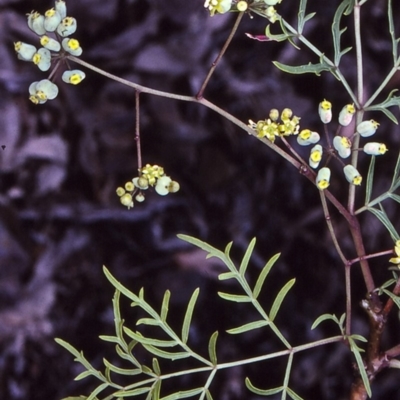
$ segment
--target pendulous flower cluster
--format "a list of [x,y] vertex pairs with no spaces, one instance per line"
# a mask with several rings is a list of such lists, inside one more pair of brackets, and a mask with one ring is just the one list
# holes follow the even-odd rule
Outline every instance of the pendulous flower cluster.
[[[320,143],[321,138],[319,133],[308,129],[299,130],[299,117],[293,115],[292,109],[284,109],[280,115],[277,109],[272,109],[269,114],[269,118],[256,122],[249,120],[249,127],[254,130],[258,138],[266,138],[274,144],[277,137],[290,136],[295,135],[297,139],[297,143],[302,146],[306,146],[313,145],[310,151],[308,163],[311,168],[318,169],[325,153],[329,154],[327,163],[332,157],[338,159],[342,163],[344,175],[346,179],[350,184],[356,185],[361,185],[362,181],[362,177],[356,168],[351,164],[346,164],[340,159],[345,159],[349,157],[353,151],[364,151],[365,154],[376,156],[385,154],[388,149],[384,143],[376,142],[368,142],[360,149],[353,148],[354,137],[358,135],[361,137],[369,137],[375,134],[379,126],[378,122],[372,119],[364,121],[357,125],[356,130],[351,136],[341,136],[340,131],[341,127],[349,126],[356,111],[354,104],[346,104],[339,113],[338,120],[340,127],[337,134],[333,139],[333,148],[330,142],[325,150]],[[330,183],[331,173],[330,169],[326,165],[319,169],[316,178],[316,186],[321,190],[328,188]],[[329,124],[332,119],[332,104],[328,100],[324,100],[319,104],[318,113],[323,124]]]
[[148,189],[149,187],[153,187],[158,194],[164,196],[170,193],[176,193],[181,188],[178,182],[172,180],[169,176],[165,175],[163,168],[157,165],[152,165],[148,164],[139,170],[139,176],[132,179],[132,181],[125,183],[124,187],[118,187],[116,191],[117,194],[120,198],[120,202],[129,209],[134,206],[134,199],[138,202],[143,202],[145,198],[143,191]]
[[276,22],[280,18],[274,6],[282,2],[282,0],[205,0],[204,7],[209,10],[211,16],[213,16],[217,13],[219,14],[223,14],[230,11],[238,11],[240,12],[249,11],[249,12],[254,11],[256,13],[265,17],[272,23]]
[[[33,62],[41,71],[47,71],[51,68],[52,60],[59,60],[49,78],[53,75],[61,61],[66,59],[67,55],[80,56],[83,52],[78,40],[70,37],[77,30],[77,22],[75,18],[67,16],[67,10],[65,1],[61,0],[55,0],[55,7],[48,10],[43,15],[35,11],[27,14],[27,19],[28,27],[40,37],[40,45],[43,46],[38,49],[34,46],[20,41],[14,43],[14,47],[19,59],[29,62]],[[30,100],[35,104],[42,104],[49,100],[54,99],[58,93],[58,87],[49,79],[45,79],[32,83],[29,88]],[[66,70],[62,75],[62,80],[67,83],[75,85],[80,83],[85,77],[85,73],[80,70]]]

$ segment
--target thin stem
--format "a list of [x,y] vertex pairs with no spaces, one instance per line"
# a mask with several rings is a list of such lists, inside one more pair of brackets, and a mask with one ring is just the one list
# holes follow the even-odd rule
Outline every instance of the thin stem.
[[345,331],[346,335],[350,335],[351,333],[351,316],[352,312],[351,301],[351,266],[348,262],[344,265],[345,267],[345,282],[346,304],[346,320]]
[[326,198],[324,193],[325,192],[320,190],[320,196],[323,209],[325,218],[330,234],[335,247],[344,265],[348,264],[348,260],[347,259],[344,255],[342,251],[338,242],[337,237],[334,230],[331,218],[326,200]]
[[[360,5],[356,2],[354,9],[354,30],[355,34],[356,56],[357,94],[358,110],[356,114],[356,126],[362,121],[363,115],[362,107],[363,108],[363,61],[362,52],[361,33],[360,10]],[[349,185],[348,204],[348,209],[350,214],[354,214],[355,194],[356,186],[351,184]],[[357,169],[359,151],[352,151],[351,164]],[[359,142],[360,138],[359,135],[355,135],[352,145],[352,150],[359,148]]]
[[313,52],[318,56],[320,60],[325,62],[332,70],[332,74],[334,70],[334,75],[338,77],[340,81],[357,107],[357,109],[359,105],[358,100],[353,92],[353,91],[345,78],[338,67],[327,57],[310,42],[298,31],[282,18],[282,21],[285,27],[292,33],[304,44]]
[[219,62],[225,53],[233,38],[238,28],[244,14],[244,12],[240,12],[238,15],[234,25],[223,47],[217,57],[212,64],[212,65],[201,87],[196,96],[196,99],[200,99],[202,98],[207,85],[217,66]]
[[142,156],[141,151],[140,130],[140,104],[139,100],[140,92],[136,89],[135,96],[135,111],[136,115],[135,122],[135,137],[137,149],[137,157],[138,169],[139,171],[142,167]]
[[363,256],[364,257],[358,257],[349,261],[350,265],[351,265],[358,262],[363,259],[369,259],[378,257],[386,255],[390,255],[393,254],[393,249],[389,249],[391,250],[388,250],[371,254]]

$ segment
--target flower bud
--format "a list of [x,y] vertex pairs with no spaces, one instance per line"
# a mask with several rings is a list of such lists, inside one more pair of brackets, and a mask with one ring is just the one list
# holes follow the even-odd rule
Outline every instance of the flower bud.
[[355,109],[354,104],[349,104],[345,106],[344,106],[339,115],[339,121],[340,125],[344,126],[348,126],[351,122],[356,110]]
[[351,146],[352,144],[350,140],[346,137],[342,136],[335,136],[333,140],[333,144],[334,148],[338,151],[339,156],[342,158],[346,158],[350,156],[351,152]]
[[65,1],[61,0],[56,0],[55,3],[55,10],[60,14],[61,18],[65,18],[67,14],[66,4]]
[[131,182],[126,182],[125,185],[125,190],[128,191],[133,191],[135,187],[133,183],[134,182],[129,181]]
[[313,168],[317,168],[322,158],[323,152],[322,146],[318,144],[311,149],[311,151],[309,159],[309,165]]
[[308,145],[317,143],[320,139],[320,135],[316,132],[310,131],[309,129],[305,129],[301,131],[297,137],[297,141],[299,145],[306,146]]
[[149,185],[149,182],[145,177],[141,176],[142,177],[137,177],[132,180],[133,184],[140,189],[144,190],[148,189]]
[[278,20],[278,16],[277,12],[273,6],[269,6],[265,11],[264,13],[267,19],[272,23],[276,22]]
[[143,193],[141,192],[140,192],[135,196],[135,200],[139,202],[143,202],[145,199],[145,197]]
[[127,193],[124,194],[124,195],[120,197],[120,201],[124,206],[128,207],[128,209],[133,207],[134,205],[133,200],[131,194]]
[[246,1],[242,0],[237,3],[237,7],[238,11],[243,12],[247,10],[248,8],[248,3]]
[[357,185],[361,185],[362,181],[362,177],[361,176],[355,167],[351,165],[346,165],[344,168],[344,173],[347,181],[352,184]]
[[171,181],[171,183],[169,185],[168,189],[170,193],[175,193],[179,191],[180,187],[179,183],[175,181]]
[[372,119],[370,120],[361,122],[357,127],[357,132],[363,137],[368,137],[374,135],[377,129],[380,124],[376,121]]
[[324,99],[319,105],[318,111],[319,113],[320,118],[322,122],[322,123],[326,124],[330,122],[332,118],[332,103]]
[[323,190],[327,188],[329,186],[330,182],[331,172],[329,168],[327,167],[322,167],[318,172],[316,179],[316,184],[318,188],[318,189]]
[[388,150],[385,144],[383,143],[371,142],[366,144],[365,143],[363,150],[366,154],[377,156],[377,155],[381,155],[385,154]]
[[44,104],[47,100],[51,100],[55,98],[58,94],[58,87],[48,79],[44,79],[38,82],[34,82],[29,86],[30,100],[35,104]]
[[44,27],[46,31],[50,32],[54,32],[61,21],[61,17],[58,11],[56,11],[53,7],[45,12]]
[[33,56],[36,52],[36,47],[32,45],[24,43],[24,42],[19,41],[15,43],[14,44],[14,48],[18,55],[18,58],[25,61],[32,61]]
[[38,35],[42,35],[46,33],[46,28],[45,30],[44,23],[45,17],[37,12],[32,11],[28,16],[28,27],[34,32]]
[[274,122],[276,122],[279,118],[279,111],[276,109],[271,109],[269,113],[269,118]]
[[293,114],[293,111],[291,109],[287,108],[286,108],[282,111],[281,116],[282,121],[283,121],[287,120],[291,118]]
[[120,187],[118,187],[116,191],[116,192],[119,197],[123,196],[126,192],[124,188]]
[[60,43],[56,40],[46,35],[43,35],[40,40],[40,44],[45,48],[51,51],[55,51],[56,52],[60,51],[61,47]]

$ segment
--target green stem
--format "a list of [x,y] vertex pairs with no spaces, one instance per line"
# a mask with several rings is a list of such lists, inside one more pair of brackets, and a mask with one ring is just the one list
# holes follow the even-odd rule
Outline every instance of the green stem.
[[351,98],[355,104],[358,109],[359,106],[358,100],[354,94],[353,91],[345,78],[341,72],[338,66],[337,66],[317,48],[310,42],[298,31],[282,18],[283,25],[300,40],[304,44],[314,53],[319,57],[319,59],[329,65],[334,73],[339,79]]

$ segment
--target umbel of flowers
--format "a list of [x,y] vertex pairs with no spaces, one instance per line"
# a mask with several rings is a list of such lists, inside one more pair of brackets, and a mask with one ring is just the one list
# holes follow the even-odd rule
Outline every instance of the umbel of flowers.
[[[353,149],[354,136],[358,135],[363,138],[369,137],[375,134],[379,126],[378,122],[372,119],[364,121],[357,125],[356,130],[351,136],[342,136],[338,134],[332,139],[333,149],[329,142],[325,149],[320,143],[321,138],[319,133],[306,129],[299,131],[299,117],[293,115],[292,110],[288,109],[284,109],[280,115],[277,109],[272,109],[269,114],[269,118],[255,122],[249,119],[249,127],[255,131],[257,137],[267,139],[273,143],[279,137],[296,135],[297,139],[297,143],[302,146],[306,146],[313,145],[310,152],[308,163],[311,168],[318,169],[325,153],[329,154],[328,162],[332,156],[342,163],[344,175],[347,181],[351,184],[358,186],[362,184],[362,177],[354,165],[349,164],[347,165],[341,160],[349,157],[353,151],[362,151],[366,154],[376,156],[385,154],[388,150],[384,143],[376,142],[369,142],[359,149]],[[326,165],[319,169],[317,174],[315,184],[320,190],[324,190],[328,188],[330,183],[331,171]],[[349,126],[356,111],[353,104],[347,104],[342,109],[339,114],[338,120],[340,127]],[[332,105],[328,100],[324,100],[319,104],[318,113],[323,124],[329,124],[332,119]]]
[[[55,0],[55,7],[48,10],[43,15],[35,11],[33,11],[27,15],[27,23],[29,28],[40,37],[39,43],[42,47],[38,49],[33,45],[19,41],[13,44],[19,59],[35,64],[42,71],[48,71],[51,67],[53,61],[58,60],[57,66],[53,72],[57,69],[58,65],[67,55],[80,56],[82,53],[82,49],[77,39],[69,37],[77,30],[77,23],[75,18],[68,16],[65,1],[61,0]],[[58,87],[49,79],[45,79],[32,83],[29,87],[30,100],[35,104],[42,104],[49,100],[54,99],[58,93]],[[81,82],[85,77],[85,73],[80,70],[66,70],[62,75],[62,80],[67,83],[75,85]]]
[[172,180],[169,176],[165,175],[163,168],[157,165],[152,165],[148,164],[139,170],[139,176],[132,179],[132,181],[127,182],[124,187],[118,187],[116,191],[117,194],[120,198],[120,202],[129,209],[134,206],[134,199],[138,202],[143,202],[145,198],[143,191],[153,187],[158,194],[164,196],[170,193],[174,193],[179,191],[180,186],[178,182]]
[[242,12],[246,11],[250,12],[252,11],[267,18],[272,23],[276,22],[280,18],[274,6],[282,2],[282,0],[205,0],[204,7],[209,10],[211,16],[213,16],[217,13],[222,14],[226,13],[230,11],[238,11]]

